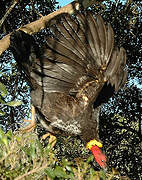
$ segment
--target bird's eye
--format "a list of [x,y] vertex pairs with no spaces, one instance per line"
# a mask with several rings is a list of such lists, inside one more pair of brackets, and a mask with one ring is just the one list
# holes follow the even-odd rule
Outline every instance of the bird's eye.
[[100,160],[103,162],[104,162],[104,160]]

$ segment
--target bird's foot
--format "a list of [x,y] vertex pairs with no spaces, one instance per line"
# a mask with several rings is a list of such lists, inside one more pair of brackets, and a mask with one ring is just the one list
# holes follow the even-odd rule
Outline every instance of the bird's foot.
[[41,140],[45,140],[48,136],[49,138],[49,144],[51,144],[51,148],[53,148],[55,146],[56,142],[56,136],[55,136],[50,133],[46,133],[48,134],[44,134],[41,138]]
[[24,132],[29,132],[33,130],[36,126],[35,113],[35,109],[33,105],[31,108],[31,120],[25,120],[24,118],[24,122],[29,122],[29,126],[28,124],[25,128],[23,128],[20,130]]

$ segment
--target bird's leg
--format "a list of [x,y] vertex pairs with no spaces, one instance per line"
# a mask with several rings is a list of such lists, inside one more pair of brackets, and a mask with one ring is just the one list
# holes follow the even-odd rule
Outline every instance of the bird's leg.
[[24,132],[29,132],[33,130],[36,126],[35,113],[35,107],[33,106],[31,106],[31,120],[25,120],[24,118],[24,122],[29,122],[29,125],[25,127],[27,128],[20,129]]
[[49,144],[51,144],[51,148],[53,148],[56,143],[56,136],[55,136],[50,133],[46,133],[48,134],[44,134],[41,138],[41,140],[45,140],[48,136],[49,138]]

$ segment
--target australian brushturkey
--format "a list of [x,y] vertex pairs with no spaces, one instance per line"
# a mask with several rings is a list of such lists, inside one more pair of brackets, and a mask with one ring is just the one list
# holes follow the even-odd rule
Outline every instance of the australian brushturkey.
[[98,131],[99,121],[99,113],[101,105],[111,97],[114,91],[118,91],[125,83],[127,76],[127,71],[125,70],[126,58],[125,49],[114,46],[114,33],[110,24],[105,24],[103,20],[100,16],[95,17],[89,12],[79,13],[74,17],[63,14],[59,19],[56,17],[56,23],[50,27],[53,36],[47,37],[46,44],[42,49],[38,49],[33,37],[21,31],[14,32],[11,36],[11,40],[10,47],[18,64],[20,70],[24,71],[25,76],[31,87],[31,93],[32,103],[36,109],[36,111],[40,116],[41,122],[48,131],[54,134],[65,132],[66,134],[73,135],[79,135],[87,146],[92,152],[96,160],[101,167],[106,167],[106,157],[101,152],[100,148],[102,145],[99,139]]

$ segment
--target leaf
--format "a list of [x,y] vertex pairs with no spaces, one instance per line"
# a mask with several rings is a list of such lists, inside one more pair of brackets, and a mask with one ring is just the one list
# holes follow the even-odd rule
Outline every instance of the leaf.
[[4,105],[13,106],[11,107],[19,106],[24,102],[21,101],[12,101],[8,102]]
[[6,134],[6,136],[10,139],[11,139],[13,134],[12,135],[12,130],[9,130]]
[[36,144],[40,151],[40,155],[43,156],[44,154],[43,146],[42,145],[40,141],[38,140],[36,140]]
[[73,172],[72,167],[67,165],[66,167],[67,171]]
[[8,140],[6,136],[1,139],[1,140],[6,146],[7,148],[8,146]]
[[58,166],[57,165],[55,171],[54,169],[55,175],[59,178],[66,178],[67,176],[66,172],[64,171],[62,167]]
[[0,104],[5,104],[5,103],[0,96]]
[[49,178],[54,179],[55,178],[55,174],[52,168],[48,167],[49,168],[45,169],[45,172]]
[[30,145],[29,154],[30,155],[32,159],[36,158],[36,147],[35,143],[34,143]]
[[49,144],[45,147],[45,151],[47,157],[48,156],[50,151],[51,151],[51,144],[47,143]]
[[0,92],[2,96],[6,96],[7,94],[7,90],[4,84],[0,82]]
[[6,113],[0,110],[0,116],[6,115],[4,114]]
[[107,179],[106,178],[106,172],[102,170],[100,170],[100,174],[103,180]]
[[1,128],[0,129],[0,141],[6,145],[7,148],[8,144],[8,140],[6,136],[5,135],[5,134]]
[[2,139],[5,135],[2,129],[0,127],[0,139]]
[[18,141],[20,143],[22,139],[22,136],[18,137],[20,136],[16,136],[17,143]]
[[68,170],[66,171],[71,171],[72,172],[73,171],[71,165],[72,163],[68,161],[66,161],[68,160],[63,158],[62,160],[63,166],[64,167]]
[[88,165],[89,163],[94,161],[94,156],[92,155],[91,154],[87,160]]

